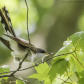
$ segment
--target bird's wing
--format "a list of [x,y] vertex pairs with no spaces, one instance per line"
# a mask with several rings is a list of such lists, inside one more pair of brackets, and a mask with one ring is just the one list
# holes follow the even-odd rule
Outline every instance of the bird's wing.
[[10,17],[9,13],[6,7],[4,5],[4,8],[3,6],[1,10],[0,8],[0,22],[1,22],[3,27],[5,30],[5,31],[10,33],[15,37],[16,37],[15,33],[13,29],[13,28]]
[[29,44],[29,41],[23,39],[18,37],[14,37],[6,34],[2,34],[12,39],[17,42],[21,45],[25,47],[29,48],[30,47],[30,49],[35,53],[36,53],[36,49],[37,50],[35,46],[32,44],[31,43],[31,48]]

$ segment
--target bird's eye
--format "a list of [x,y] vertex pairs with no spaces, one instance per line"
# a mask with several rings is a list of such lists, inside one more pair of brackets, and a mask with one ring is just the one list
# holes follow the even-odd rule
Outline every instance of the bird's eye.
[[43,51],[42,49],[41,53],[45,53],[44,49]]

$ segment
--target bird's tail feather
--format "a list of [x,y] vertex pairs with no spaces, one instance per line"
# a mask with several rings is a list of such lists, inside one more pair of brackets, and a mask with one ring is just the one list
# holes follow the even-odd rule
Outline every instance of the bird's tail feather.
[[12,50],[10,46],[10,45],[9,41],[4,39],[5,38],[0,37],[0,41],[7,47],[11,50]]
[[10,17],[9,13],[6,7],[4,5],[4,8],[3,6],[1,10],[0,8],[0,22],[1,22],[3,27],[5,30],[5,31],[10,33],[15,37],[16,37],[15,33],[13,29],[13,28]]

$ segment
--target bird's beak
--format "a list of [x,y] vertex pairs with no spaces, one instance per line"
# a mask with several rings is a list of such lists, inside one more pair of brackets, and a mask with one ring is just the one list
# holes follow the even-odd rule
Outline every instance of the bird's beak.
[[45,55],[47,56],[53,54],[51,53],[46,52]]

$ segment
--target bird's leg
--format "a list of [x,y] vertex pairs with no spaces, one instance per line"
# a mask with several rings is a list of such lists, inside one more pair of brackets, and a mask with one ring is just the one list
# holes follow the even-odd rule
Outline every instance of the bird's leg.
[[35,62],[35,66],[38,66],[40,64],[36,63]]
[[15,57],[15,61],[19,61],[20,64],[21,60],[19,57]]
[[39,81],[42,83],[40,84],[44,84],[44,81]]

